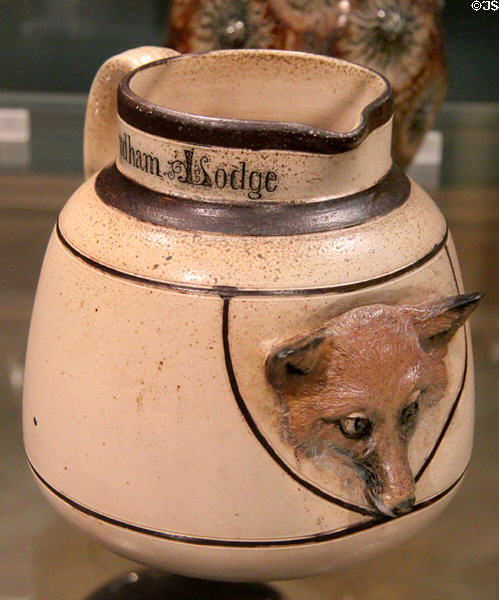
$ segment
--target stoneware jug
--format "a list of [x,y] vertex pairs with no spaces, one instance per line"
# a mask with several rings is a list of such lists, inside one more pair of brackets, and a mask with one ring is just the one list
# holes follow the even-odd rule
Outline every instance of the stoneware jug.
[[444,218],[426,193],[393,164],[391,157],[392,95],[386,79],[369,69],[330,57],[273,50],[227,50],[181,56],[166,49],[139,48],[110,59],[98,72],[90,93],[85,134],[85,159],[88,178],[63,208],[49,243],[38,286],[28,343],[24,405],[25,448],[34,477],[47,500],[69,521],[118,553],[171,572],[212,579],[257,580],[293,578],[336,569],[401,543],[442,511],[458,488],[470,458],[473,421],[473,374],[466,320],[481,296],[463,293],[455,252]]

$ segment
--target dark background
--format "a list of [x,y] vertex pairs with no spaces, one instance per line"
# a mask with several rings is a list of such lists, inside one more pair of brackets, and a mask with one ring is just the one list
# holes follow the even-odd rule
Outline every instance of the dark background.
[[[161,45],[170,2],[164,0],[0,0],[0,91],[87,92],[96,70],[106,58],[127,49],[142,45]],[[450,85],[447,100],[454,101],[492,102],[499,100],[498,86],[499,74],[499,11],[473,11],[470,0],[447,0],[444,11],[450,78]]]

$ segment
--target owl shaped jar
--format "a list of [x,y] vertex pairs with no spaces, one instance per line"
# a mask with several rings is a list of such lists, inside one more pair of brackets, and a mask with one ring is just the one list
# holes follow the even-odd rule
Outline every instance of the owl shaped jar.
[[433,126],[446,93],[447,83],[446,57],[442,21],[443,0],[172,0],[165,40],[166,44],[182,52],[198,52],[218,49],[243,48],[280,49],[311,52],[344,59],[367,66],[380,72],[390,81],[394,94],[394,105],[392,151],[396,163],[403,168],[407,167],[422,143],[426,131]]
[[90,92],[85,131],[85,160],[88,179],[65,204],[50,239],[40,277],[29,336],[24,397],[24,440],[30,467],[44,496],[63,517],[118,553],[173,573],[222,580],[275,580],[315,574],[343,567],[399,544],[438,515],[457,491],[470,458],[473,424],[473,372],[467,320],[481,295],[464,293],[453,243],[444,218],[426,193],[394,165],[391,157],[392,93],[386,78],[366,68],[330,57],[278,50],[227,50],[185,55],[159,48],[139,48],[111,58],[99,70]]

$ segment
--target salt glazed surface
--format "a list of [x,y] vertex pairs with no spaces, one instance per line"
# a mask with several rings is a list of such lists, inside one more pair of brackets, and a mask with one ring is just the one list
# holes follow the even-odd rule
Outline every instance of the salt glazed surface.
[[271,50],[231,50],[181,56],[170,50],[145,47],[109,59],[98,72],[89,97],[85,134],[85,165],[88,178],[63,208],[47,249],[34,306],[27,353],[24,404],[25,447],[33,474],[47,500],[68,520],[120,554],[173,573],[222,580],[275,580],[316,574],[344,566],[398,544],[439,514],[457,490],[470,458],[473,426],[473,367],[466,321],[481,295],[464,293],[454,248],[444,219],[427,194],[393,165],[391,157],[392,97],[388,81],[368,69],[329,57]]

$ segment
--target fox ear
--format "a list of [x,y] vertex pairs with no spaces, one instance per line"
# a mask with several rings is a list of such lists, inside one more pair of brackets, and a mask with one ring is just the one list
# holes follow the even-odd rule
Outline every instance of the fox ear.
[[320,375],[324,368],[322,359],[326,349],[325,336],[323,331],[316,330],[292,338],[272,350],[266,361],[266,375],[268,380],[277,391],[289,395],[300,395],[307,392],[312,393],[319,383]]
[[415,306],[408,308],[422,347],[426,352],[439,349],[446,349],[450,340],[458,329],[468,318],[481,299],[483,295],[478,293],[445,297],[436,301]]

